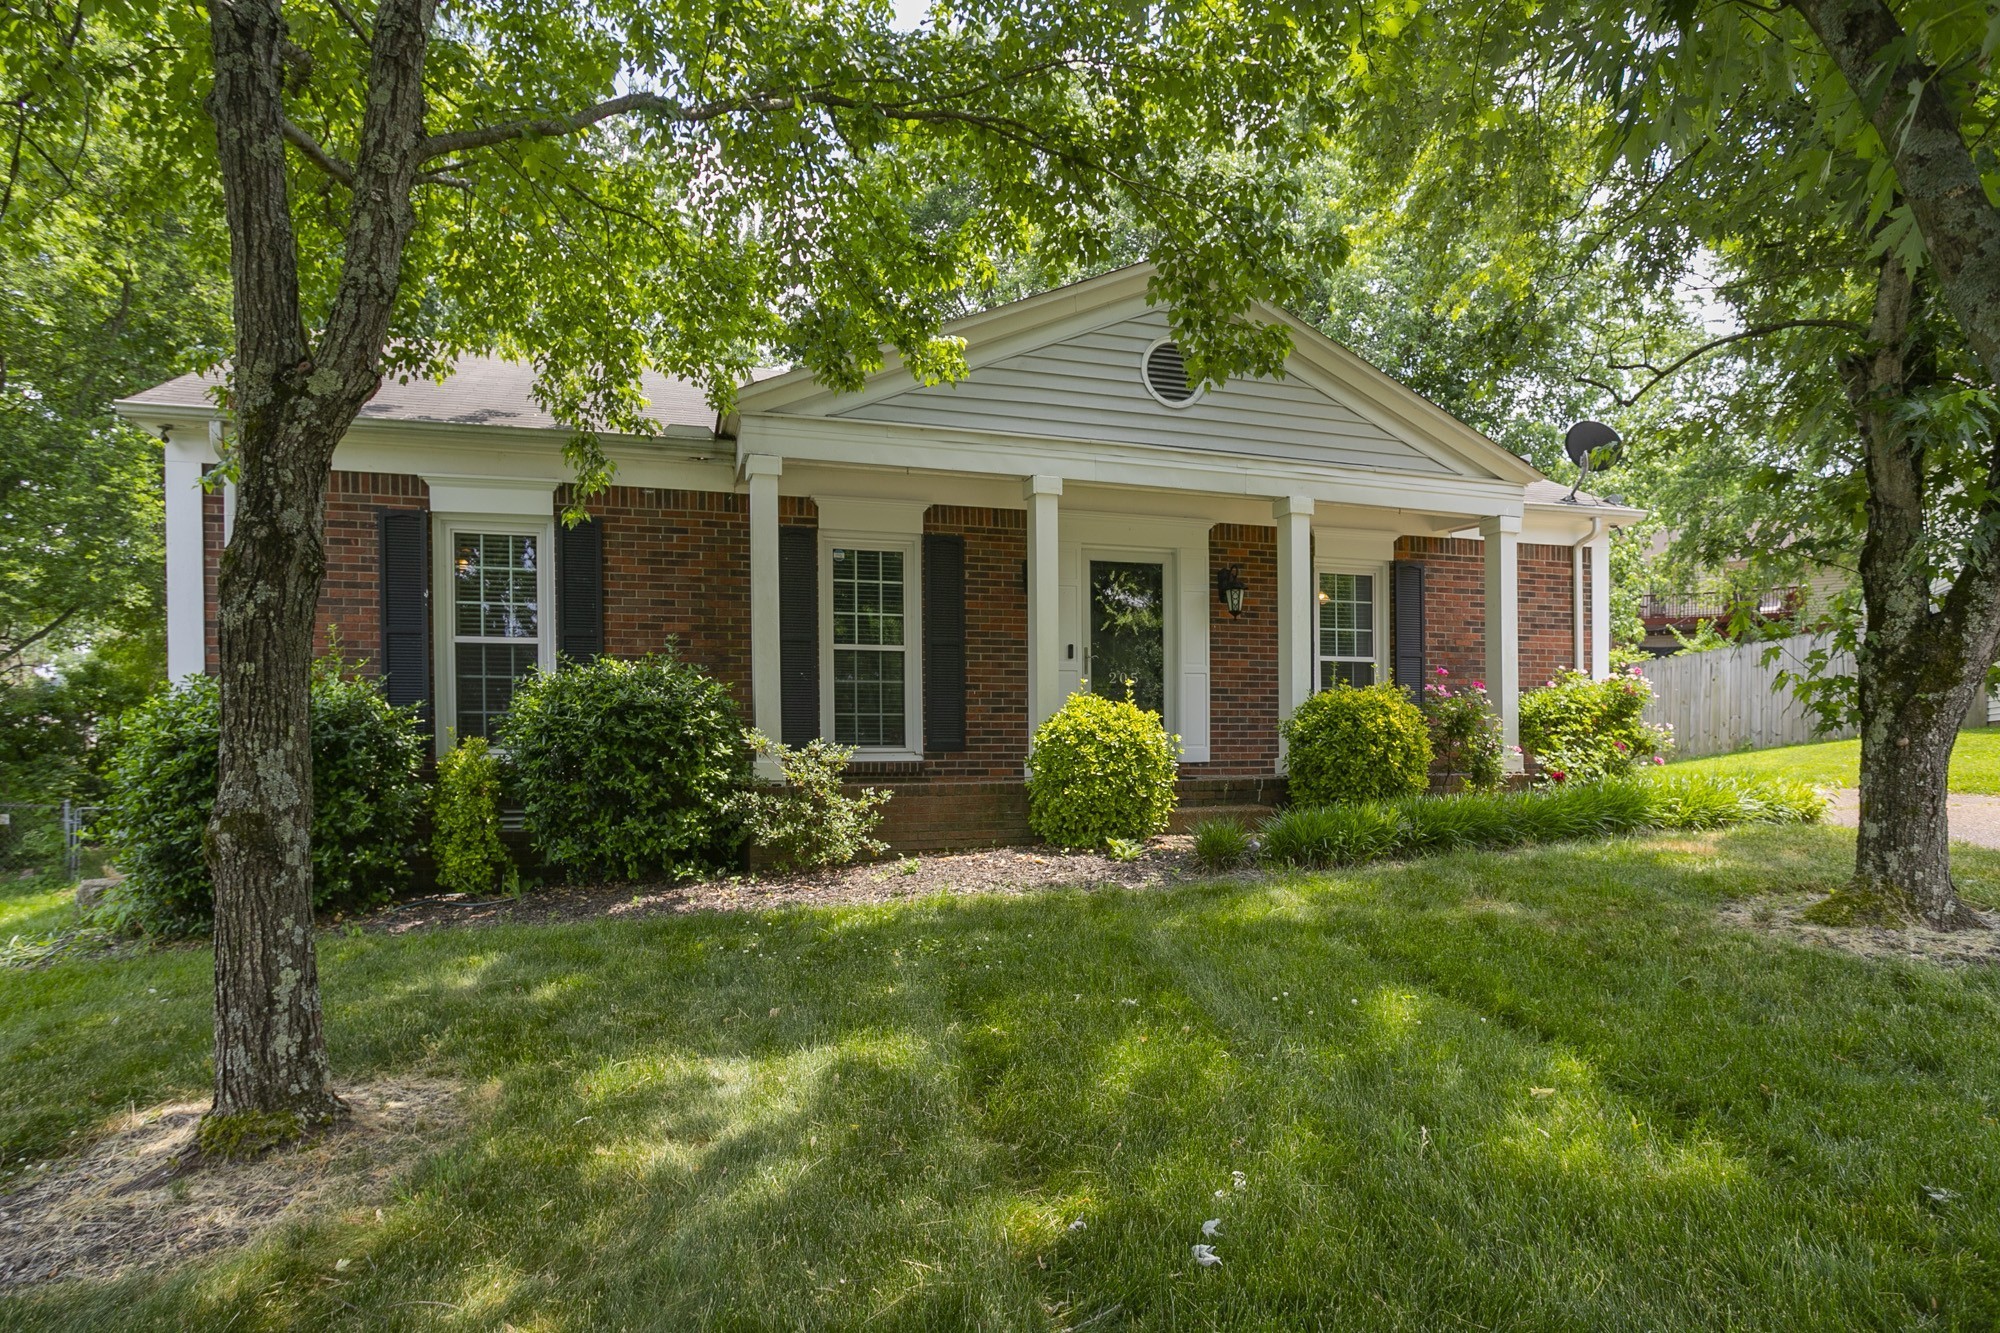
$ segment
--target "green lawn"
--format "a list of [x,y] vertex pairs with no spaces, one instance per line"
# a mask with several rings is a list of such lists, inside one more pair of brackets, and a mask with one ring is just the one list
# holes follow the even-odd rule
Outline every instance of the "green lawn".
[[[1672,772],[1707,772],[1757,778],[1788,777],[1820,785],[1854,787],[1859,779],[1859,740],[1844,740],[1772,748],[1675,762]],[[2000,795],[2000,728],[1962,731],[1955,746],[1950,768],[1950,791]]]
[[[898,906],[324,939],[323,972],[335,1061],[345,1076],[440,1075],[489,1089],[471,1123],[370,1216],[327,1217],[181,1269],[105,1287],[61,1286],[0,1296],[0,1326],[27,1328],[1088,1328],[1990,1328],[2000,1324],[2000,991],[1992,971],[1864,961],[1717,927],[1711,909],[1725,897],[1822,887],[1845,878],[1852,835],[1816,827],[1755,830],[1449,858],[1266,885],[914,902]],[[207,952],[187,949],[0,973],[0,1148],[9,1160],[45,1156],[121,1108],[199,1091],[209,1037]],[[2000,855],[1961,850],[1963,885],[1979,901],[2000,901]],[[1220,1268],[1190,1262],[1203,1219],[1220,1216]]]

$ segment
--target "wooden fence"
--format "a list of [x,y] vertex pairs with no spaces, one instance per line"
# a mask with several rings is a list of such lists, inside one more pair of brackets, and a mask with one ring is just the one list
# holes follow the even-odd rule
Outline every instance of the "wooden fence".
[[[1692,757],[1724,753],[1746,746],[1755,748],[1853,736],[1853,730],[1816,733],[1813,715],[1798,702],[1790,688],[1777,683],[1780,670],[1804,674],[1809,652],[1828,644],[1824,638],[1800,636],[1778,641],[1779,655],[1768,664],[1764,660],[1773,643],[1767,642],[1658,659],[1642,666],[1643,675],[1653,684],[1654,695],[1645,712],[1646,721],[1673,727],[1675,756]],[[1852,675],[1854,666],[1851,653],[1837,652],[1828,661],[1830,674]]]

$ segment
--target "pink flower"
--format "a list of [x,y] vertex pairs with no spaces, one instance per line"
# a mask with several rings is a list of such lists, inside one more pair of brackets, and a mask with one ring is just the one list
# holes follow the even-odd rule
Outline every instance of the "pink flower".
[[1622,754],[1628,752],[1629,747],[1625,742],[1618,740],[1614,740],[1613,743],[1615,748]]
[[1565,771],[1552,769],[1548,773],[1554,782],[1559,784],[1565,782],[1567,775]]
[[1441,665],[1434,670],[1437,675],[1444,676],[1449,674],[1447,669],[1445,666]]
[[1653,755],[1651,762],[1655,765],[1664,765],[1665,763],[1664,757],[1659,755]]
[[1508,748],[1515,754],[1520,754],[1524,753],[1523,748],[1519,745],[1514,745]]
[[1483,681],[1473,681],[1472,688],[1483,692],[1485,688]]

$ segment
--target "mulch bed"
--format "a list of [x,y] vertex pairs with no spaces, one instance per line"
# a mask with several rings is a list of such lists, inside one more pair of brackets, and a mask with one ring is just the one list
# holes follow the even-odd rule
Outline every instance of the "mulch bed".
[[1045,848],[1013,848],[918,856],[791,875],[738,876],[661,885],[603,884],[550,887],[502,898],[440,895],[397,903],[351,921],[365,930],[394,934],[435,927],[498,924],[549,924],[605,918],[635,919],[701,912],[759,911],[786,907],[873,904],[939,895],[1024,894],[1067,888],[1151,889],[1208,876],[1195,864],[1190,836],[1172,835],[1151,839],[1140,858],[1125,863],[1097,853],[1067,853]]
[[162,1181],[160,1167],[190,1151],[205,1101],[170,1103],[132,1112],[90,1145],[71,1156],[29,1165],[0,1194],[0,1288],[79,1278],[102,1280],[242,1244],[287,1217],[339,1208],[367,1211],[385,1200],[395,1179],[465,1122],[465,1099],[456,1084],[438,1080],[398,1079],[341,1088],[352,1114],[335,1128],[247,1162],[205,1162],[193,1171]]
[[1817,894],[1783,897],[1763,897],[1724,903],[1718,910],[1718,918],[1726,925],[1760,932],[1796,943],[1830,949],[1873,960],[1895,959],[1951,967],[2000,964],[2000,929],[1941,932],[1919,925],[1889,927],[1866,925],[1827,926],[1803,919],[1803,913],[1821,899]]

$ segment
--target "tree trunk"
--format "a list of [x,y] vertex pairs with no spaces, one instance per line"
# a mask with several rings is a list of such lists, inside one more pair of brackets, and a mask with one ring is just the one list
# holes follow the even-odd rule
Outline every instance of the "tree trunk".
[[209,100],[230,227],[236,345],[231,382],[238,480],[235,528],[219,572],[221,727],[216,800],[206,850],[215,894],[215,1096],[209,1117],[281,1116],[318,1124],[340,1113],[325,1049],[313,935],[311,858],[312,773],[308,713],[314,618],[323,566],[324,494],[335,446],[376,387],[413,215],[410,198],[423,140],[422,72],[433,0],[384,0],[376,9],[369,81],[340,276],[315,348],[304,330],[286,174],[282,86],[287,39],[276,0],[217,0],[209,10],[215,81]]
[[1947,815],[1948,767],[1959,726],[1973,691],[1954,681],[1937,692],[1906,692],[1893,701],[1881,698],[1880,685],[1862,677],[1864,720],[1861,741],[1861,801],[1853,891],[1859,903],[1880,903],[1892,914],[1917,917],[1935,928],[1948,930],[1981,927],[1985,923],[1958,899],[1950,871]]

